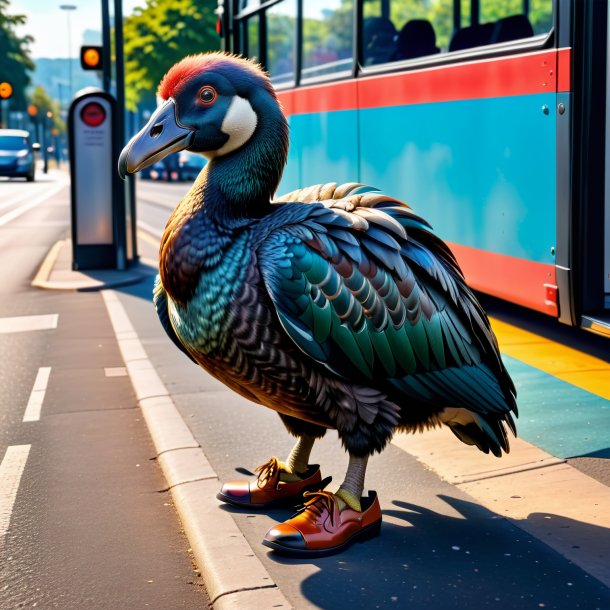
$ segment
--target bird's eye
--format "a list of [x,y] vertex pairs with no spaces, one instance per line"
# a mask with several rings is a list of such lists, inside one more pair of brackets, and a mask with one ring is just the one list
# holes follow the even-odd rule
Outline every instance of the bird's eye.
[[199,92],[199,97],[202,102],[206,105],[211,105],[216,101],[217,97],[217,92],[213,87],[209,86],[204,86]]

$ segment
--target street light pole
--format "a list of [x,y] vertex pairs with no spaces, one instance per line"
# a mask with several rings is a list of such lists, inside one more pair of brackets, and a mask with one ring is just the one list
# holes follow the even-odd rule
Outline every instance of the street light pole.
[[77,6],[69,4],[63,4],[58,7],[62,10],[66,11],[67,16],[68,38],[68,54],[69,76],[69,92],[68,99],[71,100],[73,93],[73,80],[72,57],[71,34],[71,26],[70,13],[78,8]]

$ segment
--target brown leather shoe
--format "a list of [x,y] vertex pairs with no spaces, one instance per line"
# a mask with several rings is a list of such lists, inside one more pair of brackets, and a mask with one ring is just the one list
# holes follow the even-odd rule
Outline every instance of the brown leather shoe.
[[220,500],[240,507],[253,508],[265,508],[285,504],[297,505],[301,500],[304,492],[317,490],[322,488],[328,483],[330,479],[322,482],[319,465],[310,465],[307,471],[301,475],[302,479],[295,482],[286,482],[280,481],[281,466],[277,458],[273,457],[268,461],[257,468],[258,478],[253,481],[233,481],[225,483],[216,497]]
[[361,498],[362,512],[358,512],[348,507],[340,511],[336,496],[330,492],[320,491],[303,494],[308,500],[302,510],[285,522],[270,529],[262,543],[280,554],[304,557],[316,557],[340,552],[356,541],[362,542],[379,534],[382,518],[381,511],[376,492],[370,490],[368,498]]

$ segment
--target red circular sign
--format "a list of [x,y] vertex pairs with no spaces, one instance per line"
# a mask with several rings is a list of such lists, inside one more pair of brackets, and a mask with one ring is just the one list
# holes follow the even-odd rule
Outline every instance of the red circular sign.
[[83,107],[80,113],[80,117],[85,124],[90,127],[98,127],[103,123],[106,117],[106,112],[102,105],[96,102],[90,102]]

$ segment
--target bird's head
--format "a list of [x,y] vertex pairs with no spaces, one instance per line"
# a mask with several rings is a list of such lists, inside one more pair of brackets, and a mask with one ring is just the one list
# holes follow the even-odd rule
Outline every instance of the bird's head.
[[[154,113],[144,128],[132,138],[122,151],[119,161],[119,172],[123,178],[127,172],[134,173],[160,160],[171,153],[186,149],[203,154],[210,159],[223,158],[240,149],[267,125],[266,133],[259,144],[269,146],[270,140],[276,138],[272,145],[283,151],[278,158],[280,175],[284,165],[288,146],[286,124],[270,80],[264,71],[254,62],[229,54],[216,52],[185,57],[169,70],[159,85],[158,96],[164,101]],[[277,132],[274,137],[269,130]]]

